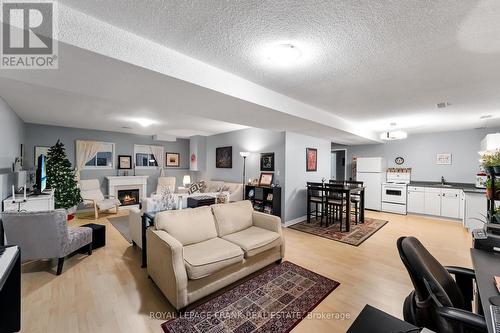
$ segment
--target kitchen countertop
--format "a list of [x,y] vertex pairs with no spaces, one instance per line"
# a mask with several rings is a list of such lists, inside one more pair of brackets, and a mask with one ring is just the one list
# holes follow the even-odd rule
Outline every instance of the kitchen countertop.
[[481,188],[477,188],[476,189],[475,184],[469,183],[447,183],[445,184],[450,186],[444,186],[439,183],[440,182],[418,181],[411,181],[409,185],[409,186],[424,187],[442,188],[447,189],[460,189],[467,193],[477,193],[482,194],[486,193],[486,190]]

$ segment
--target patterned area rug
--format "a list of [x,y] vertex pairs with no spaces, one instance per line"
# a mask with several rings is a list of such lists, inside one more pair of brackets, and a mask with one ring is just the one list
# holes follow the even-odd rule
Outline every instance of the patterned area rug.
[[351,221],[350,232],[340,232],[340,224],[337,220],[333,225],[331,223],[328,228],[324,226],[320,225],[320,220],[312,219],[310,223],[304,221],[289,227],[289,228],[301,231],[319,236],[344,243],[355,246],[358,246],[382,228],[388,221],[366,218],[364,223],[353,224],[355,223]]
[[339,285],[339,283],[289,262],[283,262],[212,299],[196,307],[182,316],[168,321],[161,325],[165,333],[218,333],[226,332],[241,333],[262,332],[285,333],[291,330],[314,308]]

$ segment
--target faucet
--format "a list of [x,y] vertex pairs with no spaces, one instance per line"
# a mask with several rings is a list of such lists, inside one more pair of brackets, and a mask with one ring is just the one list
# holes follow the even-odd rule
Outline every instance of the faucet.
[[445,185],[446,182],[444,176],[442,176],[441,179],[441,185]]

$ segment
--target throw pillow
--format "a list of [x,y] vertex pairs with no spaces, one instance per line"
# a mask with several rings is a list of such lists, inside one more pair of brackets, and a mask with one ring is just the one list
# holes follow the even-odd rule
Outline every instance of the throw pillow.
[[200,186],[198,182],[194,182],[196,183],[191,184],[188,189],[188,194],[192,194],[195,193],[200,192]]
[[204,180],[198,182],[199,186],[200,192],[204,193],[206,191],[207,187],[207,186]]

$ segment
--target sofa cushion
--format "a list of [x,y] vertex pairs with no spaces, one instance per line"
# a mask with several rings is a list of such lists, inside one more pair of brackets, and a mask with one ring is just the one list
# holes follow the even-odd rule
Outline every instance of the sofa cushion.
[[221,237],[249,228],[252,224],[253,207],[250,201],[241,201],[227,204],[217,204],[211,206],[215,219],[218,235]]
[[204,206],[193,209],[175,210],[160,212],[155,217],[155,225],[158,230],[164,230],[181,243],[181,244],[186,245],[197,243],[217,237],[217,233],[213,216],[209,206]]
[[183,252],[186,269],[189,279],[199,279],[212,274],[230,265],[242,262],[244,254],[240,247],[232,243],[217,237],[215,238],[198,243],[186,246],[183,248]]
[[224,186],[224,182],[222,181],[205,181],[206,187],[203,192],[206,193],[219,192],[222,187]]
[[282,241],[280,235],[276,232],[271,231],[257,227],[253,226],[241,231],[224,236],[223,239],[235,244],[242,248],[245,254],[246,258],[250,257],[275,247],[280,246]]

